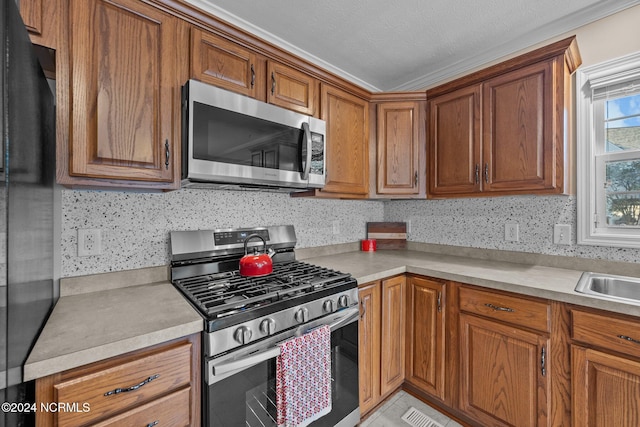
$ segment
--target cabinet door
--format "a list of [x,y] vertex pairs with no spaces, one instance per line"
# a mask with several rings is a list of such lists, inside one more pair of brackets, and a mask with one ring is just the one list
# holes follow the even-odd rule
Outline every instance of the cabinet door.
[[322,85],[322,99],[321,118],[327,122],[327,153],[326,182],[323,192],[330,193],[339,193],[365,197],[368,193],[369,119],[369,108],[367,102],[355,96],[328,85]]
[[445,286],[442,282],[425,278],[409,277],[407,284],[407,316],[406,375],[407,381],[433,396],[443,401],[445,397],[445,371],[446,367],[445,330],[446,326],[444,309],[445,305]]
[[377,109],[377,124],[378,128],[377,139],[377,194],[417,194],[419,190],[419,133],[420,119],[419,102],[389,102],[378,104]]
[[218,86],[248,96],[255,97],[258,77],[258,72],[255,53],[224,38],[192,27],[191,34],[191,77],[200,81]]
[[32,34],[41,35],[43,30],[43,4],[44,0],[19,0],[19,5],[20,13],[26,28]]
[[460,409],[483,425],[502,426],[548,426],[549,393],[549,382],[546,377],[549,349],[549,341],[547,337],[496,322],[461,313],[460,318],[461,350],[461,370]]
[[381,342],[381,356],[380,393],[384,396],[400,387],[405,377],[405,355],[404,351],[405,341],[405,297],[406,293],[405,286],[406,280],[404,275],[382,281],[382,285]]
[[270,60],[268,63],[268,75],[269,83],[267,97],[269,103],[276,105],[311,116],[315,116],[317,112],[316,106],[318,102],[317,95],[317,88],[318,82],[310,76],[294,69]]
[[480,85],[473,85],[435,98],[429,101],[429,144],[430,150],[429,173],[429,195],[435,197],[449,195],[474,193],[480,191],[481,187],[480,180],[481,176],[480,157],[481,138],[480,127]]
[[573,407],[573,426],[580,427],[614,426],[619,427],[635,427],[640,425],[640,362],[612,355],[599,351],[572,345],[572,385]]
[[378,403],[380,395],[380,298],[381,297],[379,281],[359,287],[360,314],[359,329],[359,405],[361,414],[365,414]]
[[549,189],[555,186],[556,165],[554,151],[555,143],[554,138],[555,116],[554,97],[553,62],[543,62],[519,69],[486,81],[483,86],[483,190],[488,192],[513,190],[524,191]]
[[97,1],[71,0],[69,37],[70,61],[70,96],[69,175],[81,177],[120,179],[168,183],[166,189],[180,183],[177,158],[179,154],[179,88],[176,77],[177,19],[145,3],[131,0]]

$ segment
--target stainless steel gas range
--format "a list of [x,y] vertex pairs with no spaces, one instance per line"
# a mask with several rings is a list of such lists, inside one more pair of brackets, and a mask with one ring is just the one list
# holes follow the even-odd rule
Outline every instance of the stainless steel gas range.
[[[202,231],[176,231],[171,233],[171,268],[172,282],[204,317],[203,348],[203,427],[276,426],[276,362],[281,350],[280,344],[327,324],[331,331],[331,412],[309,425],[351,427],[359,423],[358,390],[358,323],[359,309],[356,279],[347,274],[295,260],[296,239],[293,225]],[[240,275],[239,262],[246,252],[268,250],[273,264],[271,273],[254,277]]]

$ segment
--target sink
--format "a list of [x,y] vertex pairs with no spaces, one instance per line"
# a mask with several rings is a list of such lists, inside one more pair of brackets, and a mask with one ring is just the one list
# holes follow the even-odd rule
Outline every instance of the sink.
[[586,272],[582,275],[574,291],[582,293],[596,296],[613,301],[620,301],[640,305],[640,278],[596,273]]

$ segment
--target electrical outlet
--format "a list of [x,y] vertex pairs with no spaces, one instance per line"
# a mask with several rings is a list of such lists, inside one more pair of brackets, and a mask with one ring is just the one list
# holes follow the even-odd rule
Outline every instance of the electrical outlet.
[[340,234],[340,224],[339,220],[334,220],[332,223],[332,233],[335,235]]
[[553,240],[554,244],[563,245],[571,245],[571,226],[566,224],[554,224]]
[[518,223],[506,223],[505,226],[505,241],[518,242],[519,240],[519,227]]
[[78,234],[77,238],[78,244],[78,256],[88,256],[99,255],[102,253],[101,238],[101,229],[78,229]]

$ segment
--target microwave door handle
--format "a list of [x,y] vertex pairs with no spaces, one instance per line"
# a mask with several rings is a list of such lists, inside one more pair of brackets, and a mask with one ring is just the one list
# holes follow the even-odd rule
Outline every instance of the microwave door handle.
[[312,151],[312,137],[308,122],[302,122],[302,126],[305,136],[307,146],[306,159],[306,163],[302,172],[301,178],[304,180],[308,180],[311,167]]

